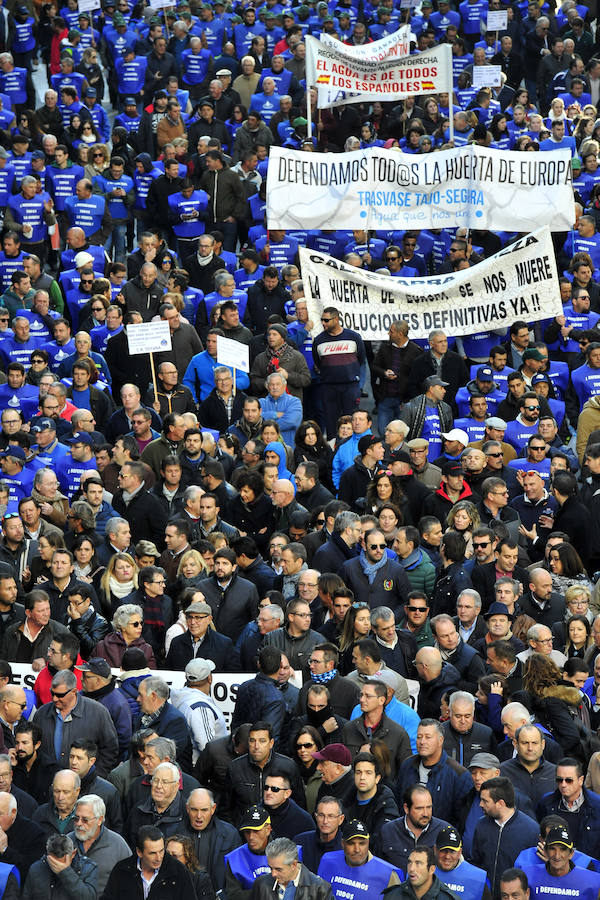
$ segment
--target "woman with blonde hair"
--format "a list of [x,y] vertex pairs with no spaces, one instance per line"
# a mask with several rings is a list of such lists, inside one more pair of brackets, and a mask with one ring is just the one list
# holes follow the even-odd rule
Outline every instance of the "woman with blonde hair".
[[88,157],[88,162],[84,168],[85,176],[91,180],[95,177],[102,175],[104,171],[109,166],[110,154],[107,145],[100,143],[96,143],[89,146]]
[[103,608],[114,614],[121,601],[138,588],[138,567],[130,553],[118,552],[111,557],[100,582],[100,597]]

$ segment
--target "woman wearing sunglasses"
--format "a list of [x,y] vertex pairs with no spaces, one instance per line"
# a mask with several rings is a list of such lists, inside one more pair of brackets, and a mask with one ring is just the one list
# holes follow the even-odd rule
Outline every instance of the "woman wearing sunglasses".
[[114,632],[108,635],[95,646],[92,656],[104,658],[112,668],[120,668],[123,655],[129,647],[138,647],[144,654],[149,668],[156,669],[156,664],[154,654],[151,646],[142,637],[143,617],[142,608],[134,604],[124,604],[115,611],[112,622]]

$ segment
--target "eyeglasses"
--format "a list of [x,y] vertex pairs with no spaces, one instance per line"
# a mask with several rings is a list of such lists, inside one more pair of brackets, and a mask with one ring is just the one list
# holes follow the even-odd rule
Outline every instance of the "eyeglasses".
[[289,615],[293,615],[293,616],[307,619],[306,618],[310,619],[311,617],[311,613],[309,612],[307,613],[289,613]]
[[[26,709],[27,703],[21,703],[17,701],[11,700],[10,700],[6,702],[8,702],[18,706],[22,709]],[[0,777],[2,777],[1,774]]]
[[536,639],[532,642],[537,643],[548,644],[552,644],[553,640],[551,637],[550,638],[542,639]]
[[153,778],[151,783],[155,786],[165,786],[171,784],[178,783],[174,780],[166,780]]
[[132,627],[138,627],[142,625],[143,624],[141,621],[137,620],[138,621],[131,622],[128,624]]
[[399,259],[399,256],[388,256],[384,258],[387,260],[385,261],[394,261]]
[[411,612],[414,612],[425,613],[428,611],[428,607],[417,607],[412,605],[408,605],[404,608]]
[[89,285],[93,284],[94,279],[81,279],[81,282],[79,283]]
[[88,817],[74,815],[73,817],[74,821],[78,821],[87,824],[91,822],[96,820],[97,817],[94,816]]
[[264,792],[269,791],[275,793],[279,793],[279,792],[287,790],[285,787],[279,787],[266,784],[265,783]]
[[575,779],[571,777],[564,777],[556,776],[555,780],[557,784],[558,783],[572,783],[576,780]]
[[100,158],[104,159],[104,154],[100,153],[95,153],[91,155],[93,155],[93,158]]
[[149,583],[153,584],[166,584],[166,580],[164,579],[155,579]]
[[503,456],[502,452],[496,452],[492,453],[489,453],[485,454],[489,457],[496,458],[502,457]]
[[538,446],[530,445],[530,450],[535,451],[545,451],[546,449],[545,445],[543,446]]
[[[50,690],[50,694],[54,697],[59,699],[64,697],[71,693],[73,689],[68,690],[61,693],[60,693],[55,690],[51,688]],[[51,651],[54,652],[58,652],[56,651]]]
[[386,549],[387,544],[383,543],[379,543],[377,544],[371,544],[367,545],[367,549]]
[[298,750],[299,749],[309,749],[315,746],[315,742],[308,742],[306,743],[299,743],[296,745]]

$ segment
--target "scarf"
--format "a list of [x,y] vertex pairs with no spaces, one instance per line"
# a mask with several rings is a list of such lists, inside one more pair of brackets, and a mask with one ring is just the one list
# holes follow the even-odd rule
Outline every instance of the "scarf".
[[[282,367],[289,370],[289,368],[286,364],[286,358],[290,358],[291,363],[292,351],[294,349],[284,342],[276,351],[267,346],[266,350],[267,354],[267,375],[277,372]],[[289,391],[286,387],[286,392],[289,393]]]
[[160,717],[163,710],[165,703],[160,708],[153,713],[145,714],[142,715],[141,720],[142,727],[148,728],[157,721]]
[[124,490],[122,492],[122,498],[127,507],[131,501],[145,486],[142,484],[132,492],[128,492]]
[[81,580],[82,577],[88,576],[91,574],[92,570],[91,564],[87,564],[85,567],[81,567],[76,563],[74,567],[74,573],[76,578]]
[[214,253],[212,251],[208,256],[202,257],[197,253],[197,262],[200,267],[205,267],[211,263],[214,257]]
[[143,604],[144,621],[148,626],[152,626],[160,628],[164,628],[164,622],[161,603],[162,597],[157,597],[153,598],[145,596]]
[[365,574],[368,578],[370,586],[374,583],[378,571],[387,564],[387,553],[384,552],[381,561],[374,563],[370,563],[367,559],[365,551],[362,549],[359,558],[360,564]]
[[120,600],[127,596],[136,589],[133,580],[130,580],[124,583],[117,581],[112,575],[109,579],[109,587],[110,593]]
[[316,683],[321,684],[326,684],[331,681],[337,676],[338,672],[337,668],[334,668],[333,670],[322,673],[311,673],[311,680]]
[[283,579],[282,592],[285,599],[290,600],[294,598],[297,594],[297,587],[300,576],[303,572],[308,570],[308,565],[304,562],[301,568],[297,573],[290,575],[285,575]]

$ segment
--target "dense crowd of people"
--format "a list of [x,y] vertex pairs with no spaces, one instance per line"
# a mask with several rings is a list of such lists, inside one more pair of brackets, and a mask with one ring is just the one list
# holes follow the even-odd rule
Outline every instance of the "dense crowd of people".
[[[0,4],[0,727],[0,896],[6,900],[173,900],[373,900],[527,900],[532,894],[596,900],[600,894],[600,463],[600,118],[600,56],[593,3],[549,2],[349,0],[179,3],[168,9],[111,0],[92,10],[34,2]],[[266,191],[270,150],[435,153],[448,146],[452,116],[455,147],[474,142],[505,154],[570,148],[576,220],[569,234],[553,234],[563,312],[550,321],[514,321],[507,330],[457,336],[439,330],[414,341],[404,320],[394,321],[384,342],[351,330],[339,309],[306,297],[298,248],[310,247],[361,269],[414,278],[468,269],[511,243],[519,235],[454,228],[414,231],[267,230]],[[454,92],[316,110],[317,92],[306,84],[304,36],[328,33],[355,47],[387,37],[409,22],[414,53],[448,42],[452,49]],[[130,353],[128,325],[167,322],[172,346],[152,355]],[[243,344],[249,371],[222,364],[222,338]],[[487,66],[501,66],[501,85],[480,88]],[[487,13],[505,11],[506,29],[487,28]]]

